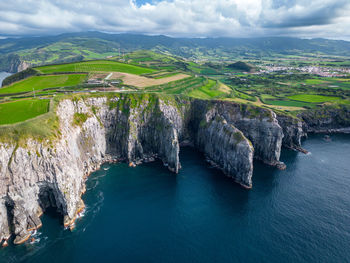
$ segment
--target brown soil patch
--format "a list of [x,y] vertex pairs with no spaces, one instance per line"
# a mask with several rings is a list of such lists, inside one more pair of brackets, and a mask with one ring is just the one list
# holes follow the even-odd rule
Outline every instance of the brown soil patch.
[[89,79],[104,79],[110,74],[106,73],[94,73],[90,75]]
[[165,84],[174,81],[180,80],[191,76],[184,74],[179,74],[172,76],[159,79],[154,79],[127,73],[115,72],[114,72],[110,79],[120,79],[122,80],[124,84],[141,88],[152,86]]
[[226,85],[222,83],[220,83],[219,90],[225,93],[229,93],[233,90],[230,88]]

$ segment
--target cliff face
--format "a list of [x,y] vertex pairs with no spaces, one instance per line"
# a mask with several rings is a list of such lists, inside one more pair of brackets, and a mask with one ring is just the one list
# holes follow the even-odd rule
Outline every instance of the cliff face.
[[244,136],[242,132],[227,122],[224,118],[209,111],[200,123],[196,138],[196,145],[198,149],[205,153],[211,162],[222,170],[227,175],[246,188],[252,188],[253,157],[254,149],[250,141]]
[[9,54],[11,55],[0,56],[0,71],[5,71],[11,73],[16,73],[26,69],[30,67],[32,65],[29,65],[31,64],[24,61],[23,62],[19,56],[14,54]]
[[251,106],[220,101],[208,102],[197,100],[194,103],[195,116],[200,116],[201,112],[205,112],[209,109],[215,114],[220,116],[244,134],[246,138],[250,140],[254,148],[254,158],[258,159],[269,165],[276,166],[283,168],[284,164],[279,161],[283,136],[283,131],[279,124],[275,113],[270,110],[255,107]]
[[[105,111],[100,117],[107,131],[108,153],[121,159],[125,159],[133,165],[141,162],[145,159],[157,157],[163,160],[168,166],[171,171],[178,172],[180,165],[178,157],[179,149],[179,134],[183,127],[183,119],[175,106],[158,99],[148,97],[140,101],[133,101],[128,98],[122,99],[118,98],[114,98],[112,102],[114,108],[109,111]],[[137,106],[132,104],[137,102]]]
[[[178,173],[181,167],[179,157],[180,144],[186,140],[203,152],[211,163],[245,187],[250,188],[252,184],[253,156],[270,165],[281,166],[279,159],[284,132],[288,132],[286,144],[291,140],[297,142],[293,137],[294,132],[280,126],[276,115],[271,111],[227,102],[194,100],[185,100],[149,95],[140,95],[130,94],[111,97],[91,97],[83,99],[66,99],[59,102],[56,112],[59,119],[59,139],[39,141],[29,137],[24,145],[7,142],[0,143],[0,240],[7,240],[11,234],[15,234],[15,243],[24,242],[30,235],[30,231],[41,226],[40,216],[47,207],[55,207],[62,215],[66,226],[73,224],[76,216],[84,206],[81,196],[85,189],[85,180],[88,174],[99,168],[100,164],[107,161],[124,160],[132,166],[159,158],[173,172]],[[288,123],[285,119],[283,125]]]
[[84,206],[80,196],[85,190],[84,182],[88,174],[97,169],[102,162],[114,159],[125,159],[133,165],[145,160],[157,157],[163,160],[170,170],[177,173],[180,169],[178,132],[183,126],[182,119],[177,109],[161,100],[132,100],[128,98],[121,99],[117,97],[108,103],[106,98],[90,98],[85,101],[81,100],[77,101],[65,100],[61,101],[57,108],[57,114],[59,118],[61,138],[54,142],[39,142],[29,138],[25,146],[12,145],[4,143],[0,144],[0,240],[7,239],[12,232],[16,237],[14,242],[18,244],[24,242],[30,235],[30,231],[41,226],[40,216],[46,207],[55,207],[64,216],[64,223],[67,227],[72,224],[77,214]]
[[306,134],[303,129],[303,124],[301,120],[297,118],[291,117],[286,115],[278,114],[277,119],[281,127],[282,127],[284,136],[282,141],[282,145],[287,148],[296,150],[304,152],[307,152],[301,146],[301,139],[306,136]]
[[[7,220],[1,220],[0,238],[7,238],[11,230],[16,236],[15,243],[21,243],[29,237],[29,230],[39,227],[41,223],[39,217],[43,209],[49,206],[56,207],[62,214],[66,225],[70,224],[83,205],[80,196],[84,189],[84,179],[87,174],[96,169],[102,161],[106,146],[104,130],[100,125],[96,118],[88,118],[81,127],[72,125],[74,112],[87,112],[88,110],[85,104],[80,102],[74,105],[71,101],[67,100],[61,102],[57,110],[61,125],[61,138],[53,145],[37,142],[30,138],[25,146],[8,145],[2,144],[0,148],[1,156],[0,187],[1,204],[0,217]],[[89,144],[90,138],[94,140],[94,144]]]
[[303,129],[307,132],[350,132],[350,106],[346,105],[342,105],[334,106],[329,105],[324,107],[307,111],[300,113],[298,117],[303,120]]

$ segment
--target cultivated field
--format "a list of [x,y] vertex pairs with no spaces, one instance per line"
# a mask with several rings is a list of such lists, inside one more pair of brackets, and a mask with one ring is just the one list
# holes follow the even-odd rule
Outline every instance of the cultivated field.
[[339,100],[342,98],[330,96],[317,95],[303,94],[299,94],[297,95],[289,96],[288,98],[292,100],[303,101],[301,102],[319,103],[333,101]]
[[220,96],[221,95],[225,94],[225,92],[221,90],[220,91],[220,87],[216,81],[209,79],[207,84],[196,89],[194,89],[190,92],[187,94],[192,97],[204,99],[208,99]]
[[118,72],[114,72],[110,78],[111,79],[120,79],[122,80],[124,84],[141,88],[152,86],[165,84],[171,82],[176,81],[190,77],[189,75],[185,74],[178,74],[162,78],[149,78],[133,74]]
[[67,74],[65,75],[50,75],[34,76],[12,84],[3,88],[0,88],[0,94],[11,94],[16,93],[29,92],[35,90],[41,90],[47,88],[61,87],[72,86],[78,85],[84,81],[87,75],[85,74]]
[[267,107],[284,111],[298,111],[305,110],[305,108],[296,106],[278,105],[267,105],[261,102],[259,98],[255,101],[251,101],[239,98],[228,98],[224,100],[227,100],[242,103],[249,103],[258,106],[263,107]]
[[16,122],[21,122],[25,120],[33,118],[44,113],[48,112],[49,108],[49,99],[27,99],[25,100],[21,100],[13,102],[1,103],[0,106],[0,125],[18,123]]
[[103,60],[99,60],[95,61],[91,61],[72,63],[56,65],[51,65],[34,68],[42,73],[47,74],[59,72],[122,72],[134,74],[138,75],[147,73],[151,73],[155,71],[154,69],[137,66],[123,63],[114,61]]
[[[115,57],[120,61],[103,59],[56,65],[43,66],[35,68],[41,75],[27,78],[0,89],[0,121],[0,125],[21,122],[46,112],[48,108],[48,99],[63,93],[121,92],[130,93],[159,93],[181,95],[204,99],[219,99],[252,104],[257,106],[291,112],[296,115],[299,111],[329,105],[350,104],[350,76],[324,77],[315,74],[299,73],[274,72],[254,74],[247,74],[230,68],[228,63],[206,61],[198,63],[181,58],[147,51],[137,51],[120,57]],[[9,130],[12,126],[27,125],[24,130],[34,129],[38,134],[42,134],[40,119],[48,117],[49,113],[30,121],[6,126]],[[116,79],[121,79],[122,83],[116,83],[112,86],[109,82]],[[84,83],[88,77],[100,81]],[[33,127],[29,127],[32,122],[36,123]],[[33,89],[37,91],[34,99]],[[16,78],[21,79],[21,72]],[[40,96],[44,100],[37,100]],[[22,99],[29,96],[33,98]]]

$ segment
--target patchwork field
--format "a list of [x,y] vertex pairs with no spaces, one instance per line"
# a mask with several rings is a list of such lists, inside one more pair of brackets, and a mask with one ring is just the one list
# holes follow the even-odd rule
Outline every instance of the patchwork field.
[[179,80],[190,77],[189,75],[183,74],[178,74],[162,78],[149,78],[133,74],[118,72],[114,72],[110,78],[111,79],[120,79],[122,80],[124,84],[134,86],[140,88],[148,87],[151,86],[160,85]]
[[48,112],[49,108],[50,100],[46,99],[28,99],[24,100],[21,100],[13,102],[1,103],[0,106],[0,125],[18,123],[16,122],[21,122],[25,120],[33,118],[44,113]]
[[[204,99],[217,99],[234,101],[284,111],[290,111],[295,115],[299,111],[326,105],[350,104],[350,80],[348,76],[330,77],[323,77],[312,74],[306,74],[275,72],[256,74],[246,74],[228,67],[228,63],[206,61],[202,62],[196,62],[185,59],[147,51],[136,51],[111,60],[103,59],[37,67],[26,76],[26,72],[18,74],[16,80],[23,79],[0,89],[0,124],[9,124],[23,121],[34,117],[46,112],[49,104],[48,99],[64,93],[93,93],[106,92],[160,93],[180,95]],[[37,91],[34,99],[33,89]],[[117,79],[122,81],[110,83]],[[41,75],[35,75],[37,70]],[[87,82],[87,78],[94,81]],[[40,96],[44,100],[37,100]]]
[[101,60],[91,61],[72,63],[56,65],[51,65],[34,68],[42,73],[47,74],[59,72],[121,72],[134,74],[139,75],[156,71],[156,70],[149,68],[132,65],[115,61]]
[[84,81],[87,75],[85,74],[67,74],[65,75],[50,75],[34,76],[12,84],[3,88],[0,88],[0,94],[11,94],[16,93],[29,92],[33,90],[41,90],[47,88],[61,87],[72,86],[78,85]]

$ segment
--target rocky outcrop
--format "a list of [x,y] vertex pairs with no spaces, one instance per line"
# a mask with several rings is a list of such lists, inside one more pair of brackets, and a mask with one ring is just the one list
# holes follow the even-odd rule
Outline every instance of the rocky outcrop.
[[16,64],[17,68],[17,72],[20,72],[27,69],[31,67],[31,64],[25,61],[20,61],[20,62],[17,66]]
[[291,116],[279,113],[278,115],[277,113],[277,118],[280,125],[282,127],[284,136],[282,142],[282,146],[283,146],[290,149],[299,151],[305,153],[307,153],[307,151],[301,147],[301,139],[306,136],[306,134],[303,130],[303,125],[302,121],[298,118]]
[[[171,97],[161,97],[154,95],[118,94],[111,97],[93,97],[66,99],[60,101],[56,107],[56,113],[59,123],[59,138],[43,140],[28,137],[24,142],[0,142],[0,240],[7,240],[10,235],[14,233],[16,245],[24,242],[30,235],[30,231],[41,226],[40,215],[49,207],[54,207],[62,215],[65,226],[72,226],[77,215],[84,207],[81,197],[85,190],[85,181],[88,174],[97,169],[105,161],[125,160],[132,166],[158,158],[174,173],[178,173],[181,167],[179,158],[180,144],[185,141],[194,146],[205,154],[208,160],[227,175],[245,187],[250,188],[252,184],[253,157],[273,166],[284,166],[279,160],[282,143],[299,143],[298,139],[291,138],[298,132],[283,126],[288,122],[278,117],[270,110],[228,102],[195,100],[189,100]],[[282,140],[285,132],[288,139]],[[283,123],[281,128],[279,120]]]
[[205,102],[207,101],[195,100],[194,103],[194,116],[201,116],[200,114],[209,110],[214,114],[220,115],[223,118],[229,123],[241,131],[251,142],[254,148],[254,158],[260,160],[269,165],[284,168],[284,164],[279,161],[283,136],[283,131],[279,124],[275,113],[270,110],[242,104],[230,103],[232,102],[219,101]]
[[324,105],[323,107],[317,108],[310,110],[301,112],[298,116],[303,122],[303,128],[305,132],[325,133],[340,132],[350,132],[350,105]]
[[205,153],[208,159],[212,164],[220,169],[227,175],[246,188],[252,188],[253,157],[254,150],[250,141],[244,136],[242,132],[230,124],[228,124],[226,120],[218,115],[212,115],[207,113],[204,119],[200,123],[196,138],[196,145],[198,149]]
[[[170,104],[166,105],[164,101],[156,99],[154,100],[147,96],[139,100],[131,97],[121,98],[112,98],[113,109],[110,111],[104,111],[104,116],[99,116],[106,129],[108,145],[107,153],[119,159],[125,159],[132,165],[140,163],[144,160],[156,157],[161,159],[168,167],[171,171],[178,172],[180,167],[178,155],[179,151],[179,140],[178,135],[183,125],[183,120],[175,106]],[[132,104],[137,103],[137,105]]]
[[16,73],[26,69],[30,67],[31,66],[30,63],[26,62],[21,60],[20,56],[19,56],[15,54],[10,54],[8,55],[0,56],[0,71],[5,71],[11,73]]

